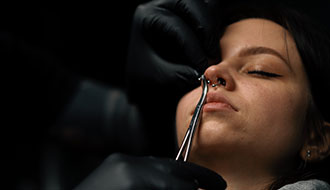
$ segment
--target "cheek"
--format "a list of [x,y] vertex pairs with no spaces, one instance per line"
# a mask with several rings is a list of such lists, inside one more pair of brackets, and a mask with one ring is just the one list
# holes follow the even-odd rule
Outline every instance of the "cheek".
[[290,152],[294,152],[293,150],[301,146],[302,140],[304,118],[307,107],[307,99],[302,89],[290,84],[284,84],[276,86],[250,86],[249,90],[246,91],[249,98],[246,111],[248,121],[246,122],[250,124],[251,132],[265,143],[259,147],[266,151],[269,147],[273,147],[274,153],[281,150],[283,154]]
[[270,124],[273,123],[283,123],[292,125],[299,121],[305,112],[305,102],[307,101],[300,89],[290,87],[283,85],[282,87],[281,85],[277,87],[259,86],[250,86],[249,90],[246,92],[250,95],[246,95],[251,98],[247,100],[249,109],[246,109],[250,112],[248,114],[256,119],[258,118],[266,120],[262,122]]

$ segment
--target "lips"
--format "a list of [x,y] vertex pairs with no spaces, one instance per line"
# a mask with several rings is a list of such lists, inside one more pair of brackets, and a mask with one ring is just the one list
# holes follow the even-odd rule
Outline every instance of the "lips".
[[238,110],[227,98],[220,93],[218,92],[210,92],[207,94],[206,101],[203,107],[203,111],[207,112],[220,111],[225,111],[223,110],[229,111],[233,111],[237,112]]

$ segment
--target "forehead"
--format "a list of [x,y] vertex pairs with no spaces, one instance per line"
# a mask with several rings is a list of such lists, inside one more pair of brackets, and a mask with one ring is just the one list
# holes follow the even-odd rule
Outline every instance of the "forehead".
[[232,24],[227,27],[220,41],[220,44],[222,52],[222,58],[233,56],[239,52],[242,48],[257,46],[267,47],[275,50],[288,60],[292,64],[297,64],[301,63],[300,57],[298,52],[294,41],[288,31],[281,26],[269,20],[263,19],[245,19],[240,21],[239,21]]

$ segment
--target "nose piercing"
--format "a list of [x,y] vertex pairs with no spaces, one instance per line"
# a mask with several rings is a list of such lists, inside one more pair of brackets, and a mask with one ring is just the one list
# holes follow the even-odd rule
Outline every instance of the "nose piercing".
[[[218,78],[217,80],[219,81],[215,84],[210,85],[213,87],[215,87],[218,85],[221,85],[226,86],[226,81],[222,78]],[[207,83],[209,84],[210,82],[208,79]]]
[[[210,86],[214,87],[218,85],[217,84],[213,84]],[[210,84],[210,80],[207,80],[207,84]]]

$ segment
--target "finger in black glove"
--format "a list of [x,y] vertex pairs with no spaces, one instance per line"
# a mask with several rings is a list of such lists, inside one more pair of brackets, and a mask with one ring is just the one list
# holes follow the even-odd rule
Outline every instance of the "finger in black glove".
[[159,94],[166,94],[167,98],[180,96],[190,90],[196,87],[200,84],[197,79],[204,71],[208,66],[208,59],[220,60],[219,39],[219,17],[215,15],[220,11],[220,0],[210,0],[206,1],[200,0],[156,0],[145,4],[138,6],[134,15],[133,23],[131,33],[127,64],[127,76],[129,95],[133,100],[140,99],[148,95],[142,92],[148,92],[149,85],[153,86],[153,91]]

